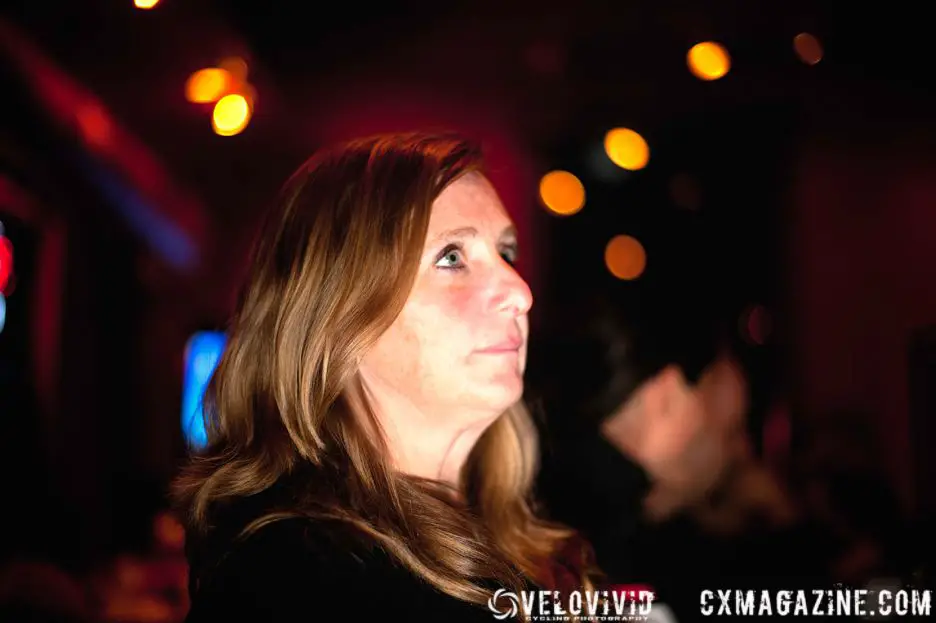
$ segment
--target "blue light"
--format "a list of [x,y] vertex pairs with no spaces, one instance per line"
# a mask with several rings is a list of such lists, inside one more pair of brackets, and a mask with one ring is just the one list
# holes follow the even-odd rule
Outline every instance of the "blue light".
[[207,441],[203,415],[202,402],[206,387],[224,350],[226,343],[226,335],[222,332],[207,331],[197,333],[191,337],[186,347],[184,373],[182,404],[182,431],[186,442],[192,449],[202,449]]
[[78,154],[79,161],[92,179],[111,202],[113,206],[136,232],[168,263],[180,270],[193,270],[199,261],[199,251],[195,241],[176,223],[129,185],[123,182],[115,175],[101,166],[94,159],[82,154]]
[[0,292],[0,332],[2,332],[5,325],[6,313],[6,303],[4,295]]

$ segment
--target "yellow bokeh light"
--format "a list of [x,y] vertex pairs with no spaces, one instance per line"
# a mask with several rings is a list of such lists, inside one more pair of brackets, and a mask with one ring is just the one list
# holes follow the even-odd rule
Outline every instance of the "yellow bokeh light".
[[730,56],[723,46],[714,42],[702,42],[692,47],[688,53],[687,62],[690,70],[698,79],[709,81],[718,79],[727,74],[731,66]]
[[617,128],[608,132],[605,137],[604,144],[605,151],[613,163],[624,169],[634,171],[644,168],[649,160],[649,149],[648,145],[642,136],[633,130],[625,128]]
[[193,73],[186,82],[185,91],[187,100],[194,103],[208,103],[215,102],[225,95],[231,88],[232,82],[230,74],[222,68],[205,68]]
[[144,9],[150,9],[154,7],[158,4],[160,0],[134,0],[134,4],[137,8]]
[[246,98],[240,94],[230,94],[221,98],[215,105],[212,116],[212,126],[216,134],[223,136],[232,136],[241,132],[248,125],[251,115],[251,107]]
[[794,38],[794,50],[799,58],[805,63],[809,65],[814,65],[821,61],[823,54],[823,49],[821,44],[815,36],[805,32],[798,35]]
[[618,235],[611,239],[606,246],[605,253],[605,264],[609,271],[617,278],[623,280],[635,280],[643,273],[646,266],[646,253],[642,244],[635,238],[625,235]]
[[540,198],[545,207],[555,214],[567,216],[577,213],[585,206],[585,190],[581,181],[573,174],[569,172],[556,170],[546,174],[541,180],[539,187]]

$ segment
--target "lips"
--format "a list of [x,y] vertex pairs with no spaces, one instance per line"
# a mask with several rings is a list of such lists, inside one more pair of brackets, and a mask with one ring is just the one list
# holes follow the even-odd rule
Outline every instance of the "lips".
[[523,344],[523,340],[518,337],[516,338],[510,338],[478,350],[479,353],[503,353],[519,351]]

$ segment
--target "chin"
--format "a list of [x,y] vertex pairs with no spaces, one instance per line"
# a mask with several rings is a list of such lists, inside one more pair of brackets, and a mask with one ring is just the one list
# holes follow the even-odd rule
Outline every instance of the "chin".
[[522,378],[518,375],[516,378],[504,379],[500,382],[488,384],[485,388],[479,390],[477,395],[482,398],[489,404],[492,411],[503,412],[522,399],[524,386]]

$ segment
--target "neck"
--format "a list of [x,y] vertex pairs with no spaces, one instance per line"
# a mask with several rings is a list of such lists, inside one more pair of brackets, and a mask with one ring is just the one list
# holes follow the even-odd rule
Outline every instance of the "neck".
[[450,410],[422,408],[395,393],[387,392],[377,392],[370,390],[367,397],[383,429],[395,469],[403,473],[422,478],[441,481],[459,488],[461,483],[461,471],[471,451],[480,437],[499,414],[481,415],[474,413],[458,413]]
[[[442,428],[435,429],[425,424],[420,429],[396,416],[385,426],[393,453],[394,464],[398,470],[411,475],[441,481],[460,489],[462,469],[477,441],[492,420],[479,423],[457,430]],[[420,415],[412,421],[425,423],[429,419]],[[419,429],[420,434],[412,434]]]

